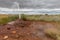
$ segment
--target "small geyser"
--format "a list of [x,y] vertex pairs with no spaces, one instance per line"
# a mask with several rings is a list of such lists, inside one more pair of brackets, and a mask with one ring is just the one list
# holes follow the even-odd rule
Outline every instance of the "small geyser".
[[[20,10],[20,6],[18,2],[14,2],[11,8],[16,9],[18,9],[18,12]],[[19,12],[19,19],[21,19],[21,14]]]

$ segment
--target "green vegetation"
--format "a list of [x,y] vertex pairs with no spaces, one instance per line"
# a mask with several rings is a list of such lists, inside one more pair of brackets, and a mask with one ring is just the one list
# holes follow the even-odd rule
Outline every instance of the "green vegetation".
[[[46,15],[48,14],[44,15],[29,15],[21,14],[21,19],[24,20],[29,20],[42,21],[60,21],[60,15]],[[20,17],[18,15],[14,15],[13,13],[13,15],[9,14],[10,15],[4,15],[6,14],[2,15],[0,13],[0,24],[4,24],[11,21],[18,19]]]
[[37,21],[35,20],[44,21],[60,21],[60,15],[22,15],[22,19],[29,20],[34,20]]
[[[5,24],[11,21],[13,21],[17,19],[18,19],[18,15],[1,15],[0,20],[0,25],[3,24]],[[4,17],[3,18],[3,16],[4,16]]]
[[26,16],[23,14],[21,14],[21,16],[22,20],[26,20]]

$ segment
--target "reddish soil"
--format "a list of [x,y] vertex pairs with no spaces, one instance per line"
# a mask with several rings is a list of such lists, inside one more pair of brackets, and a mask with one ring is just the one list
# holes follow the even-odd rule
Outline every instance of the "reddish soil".
[[15,23],[3,25],[0,26],[0,40],[56,40],[52,38],[47,36],[45,33],[46,28],[47,29],[52,29],[50,28],[55,29],[56,29],[57,24],[54,22],[47,22],[35,21],[25,21],[21,20],[17,20],[15,21],[13,22]]

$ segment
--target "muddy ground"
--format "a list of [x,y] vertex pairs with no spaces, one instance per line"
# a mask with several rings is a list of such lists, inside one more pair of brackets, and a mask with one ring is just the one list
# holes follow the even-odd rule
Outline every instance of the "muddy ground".
[[53,31],[53,32],[57,33],[58,30],[59,32],[59,28],[60,24],[59,24],[55,22],[51,22],[37,21],[27,21],[19,20],[15,20],[17,21],[10,22],[4,25],[1,25],[0,28],[0,40],[58,40],[54,37],[52,37],[47,34],[49,31]]

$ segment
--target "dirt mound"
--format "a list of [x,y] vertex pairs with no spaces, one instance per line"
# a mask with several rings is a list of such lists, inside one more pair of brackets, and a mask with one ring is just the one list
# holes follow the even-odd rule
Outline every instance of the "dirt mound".
[[[14,21],[14,23],[11,24],[6,24],[6,25],[0,26],[0,40],[55,40],[55,37],[53,37],[50,34],[47,34],[50,33],[48,32],[50,29],[53,29],[53,31],[56,31],[58,29],[56,28],[57,27],[57,23],[54,22],[41,22],[41,21],[23,21],[23,20],[16,20],[16,21]],[[56,30],[55,29],[56,29]],[[48,31],[47,31],[48,30]],[[51,31],[52,31],[52,30]]]

